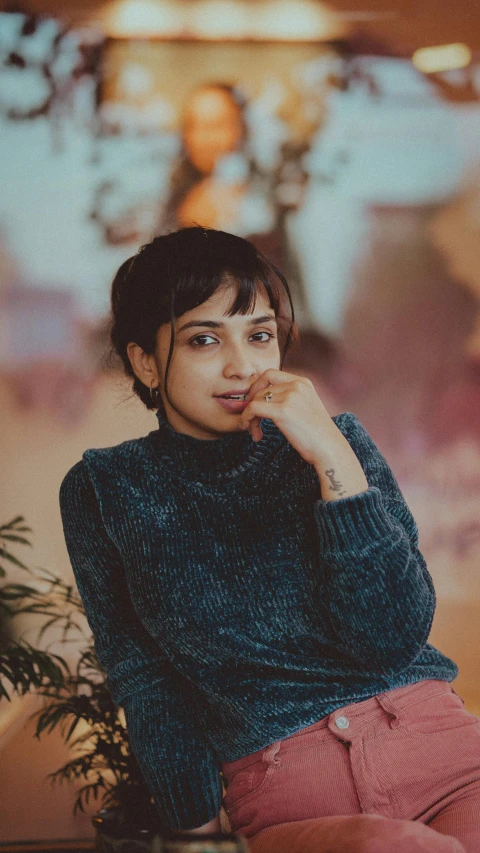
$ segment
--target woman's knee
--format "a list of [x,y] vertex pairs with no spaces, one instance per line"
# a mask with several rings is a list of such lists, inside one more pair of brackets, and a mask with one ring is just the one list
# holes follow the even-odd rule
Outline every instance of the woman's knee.
[[420,823],[406,820],[388,818],[378,815],[363,815],[354,816],[332,816],[278,824],[264,829],[247,840],[252,853],[466,853],[464,846],[457,839],[440,833]]
[[375,815],[352,816],[352,822],[348,829],[348,853],[465,853],[465,849],[461,842],[451,836],[443,835],[420,823],[407,820],[385,818]]

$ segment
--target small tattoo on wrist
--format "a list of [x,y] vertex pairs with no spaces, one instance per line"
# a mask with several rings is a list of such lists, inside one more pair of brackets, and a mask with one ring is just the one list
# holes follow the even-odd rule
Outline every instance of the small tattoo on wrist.
[[333,468],[325,470],[325,474],[329,479],[331,484],[328,488],[332,491],[337,492],[341,495],[347,494],[339,481],[335,480],[334,476],[335,472]]

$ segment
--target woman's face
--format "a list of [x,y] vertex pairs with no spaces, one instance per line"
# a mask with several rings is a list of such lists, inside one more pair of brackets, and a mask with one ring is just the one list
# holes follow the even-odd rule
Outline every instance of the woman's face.
[[242,141],[243,133],[243,125],[240,109],[228,93],[219,89],[211,88],[206,88],[198,91],[193,95],[186,109],[184,119],[183,142],[187,153],[194,166],[202,173],[209,174],[213,171],[218,160],[226,154],[238,149]]
[[280,361],[276,319],[263,288],[259,288],[253,311],[245,315],[225,316],[232,301],[232,287],[219,288],[210,299],[177,318],[175,326],[175,346],[169,368],[167,383],[172,406],[165,397],[163,379],[168,356],[171,334],[170,323],[164,324],[158,330],[155,360],[160,382],[160,390],[169,422],[176,431],[203,439],[220,438],[223,434],[240,430],[240,414],[245,404],[220,402],[221,395],[247,392],[255,380],[268,368],[279,369]]

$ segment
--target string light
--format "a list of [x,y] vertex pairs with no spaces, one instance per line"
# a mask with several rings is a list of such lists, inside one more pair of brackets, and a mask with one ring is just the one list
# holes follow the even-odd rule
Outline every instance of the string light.
[[348,28],[344,21],[325,4],[312,0],[261,0],[255,3],[244,0],[194,0],[188,3],[174,3],[170,0],[118,0],[109,5],[102,15],[108,35],[115,37],[156,37],[229,40],[322,41],[337,39],[347,34]]
[[449,44],[422,48],[415,51],[412,58],[413,63],[417,69],[425,73],[435,73],[463,68],[469,65],[472,58],[472,54],[470,49],[467,45],[460,43]]
[[198,38],[229,39],[233,36],[238,39],[250,37],[250,15],[244,4],[231,0],[203,0],[203,2],[192,3],[187,31]]
[[272,0],[256,5],[255,18],[256,37],[285,41],[296,40],[304,41],[333,39],[339,37],[345,33],[345,24],[326,5],[310,0]]
[[122,0],[122,2],[114,3],[106,11],[106,28],[109,35],[115,37],[151,37],[155,35],[170,36],[177,36],[183,29],[183,15],[181,9],[175,4],[168,2],[158,2],[158,0]]

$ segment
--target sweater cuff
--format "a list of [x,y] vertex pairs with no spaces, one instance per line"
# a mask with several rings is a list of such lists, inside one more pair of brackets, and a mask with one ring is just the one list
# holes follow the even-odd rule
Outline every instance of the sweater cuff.
[[340,557],[345,550],[350,554],[360,550],[369,545],[373,541],[392,534],[395,526],[385,508],[382,499],[382,494],[379,488],[371,485],[366,491],[344,498],[332,501],[318,499],[315,503],[314,509],[315,519],[323,548],[327,553],[338,552]]
[[213,763],[202,766],[202,774],[201,787],[194,778],[189,786],[187,779],[178,780],[178,786],[173,785],[170,798],[166,798],[163,791],[159,794],[156,788],[151,789],[154,801],[164,830],[187,831],[201,827],[218,817],[222,807],[223,790],[217,764]]

